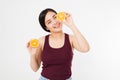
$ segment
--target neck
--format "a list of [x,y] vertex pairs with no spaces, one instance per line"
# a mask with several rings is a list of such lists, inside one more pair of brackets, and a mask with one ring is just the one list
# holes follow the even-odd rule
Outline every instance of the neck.
[[51,33],[50,36],[54,38],[58,38],[63,36],[64,34],[62,31],[61,32],[55,33]]

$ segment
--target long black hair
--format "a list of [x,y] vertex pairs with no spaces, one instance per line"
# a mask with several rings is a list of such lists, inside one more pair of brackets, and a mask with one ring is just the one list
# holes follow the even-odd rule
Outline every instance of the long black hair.
[[50,32],[50,30],[45,29],[47,28],[45,24],[45,18],[46,14],[50,11],[56,13],[56,14],[58,13],[54,10],[50,8],[47,8],[45,9],[40,13],[39,18],[39,22],[41,26],[45,31]]

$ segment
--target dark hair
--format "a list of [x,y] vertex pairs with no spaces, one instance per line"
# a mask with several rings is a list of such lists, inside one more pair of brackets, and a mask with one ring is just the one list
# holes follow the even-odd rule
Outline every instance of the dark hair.
[[45,21],[45,17],[46,15],[49,11],[57,13],[56,11],[50,8],[47,8],[45,9],[40,13],[39,18],[39,22],[41,26],[45,31],[49,32],[51,31],[46,29]]

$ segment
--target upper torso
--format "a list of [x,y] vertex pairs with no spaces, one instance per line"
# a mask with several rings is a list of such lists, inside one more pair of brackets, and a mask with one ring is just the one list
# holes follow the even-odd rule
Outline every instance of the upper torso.
[[42,44],[43,46],[42,45],[42,50],[41,59],[43,63],[43,67],[42,67],[43,69],[41,74],[44,76],[49,78],[53,80],[64,80],[71,76],[71,66],[72,58],[73,52],[72,54],[72,49],[70,41],[69,36],[68,34],[64,34],[66,35],[58,41],[57,41],[54,43],[53,44],[54,40],[53,42],[51,38],[51,41],[49,35],[45,36],[44,40],[44,44]]
[[[51,47],[56,48],[61,48],[59,47],[63,46],[64,42],[64,40],[62,44],[61,42],[61,44],[56,46],[56,44],[55,43],[51,43],[49,42]],[[43,36],[44,37],[41,37],[40,42],[41,48],[42,46],[42,51],[43,51],[45,40],[45,36]],[[72,39],[71,35],[69,35],[69,38],[70,44],[72,48],[73,51]]]

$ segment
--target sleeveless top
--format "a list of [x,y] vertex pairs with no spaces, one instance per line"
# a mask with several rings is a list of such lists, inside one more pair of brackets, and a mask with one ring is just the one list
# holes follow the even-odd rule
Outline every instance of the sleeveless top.
[[72,48],[70,44],[69,37],[69,35],[65,33],[65,37],[64,40],[65,38],[64,45],[62,47],[58,48],[52,48],[49,44],[49,35],[46,35],[45,37],[45,41],[43,51],[41,57],[41,59],[43,63],[41,75],[51,80],[64,80],[68,79],[71,75],[72,74],[71,69],[73,55]]

